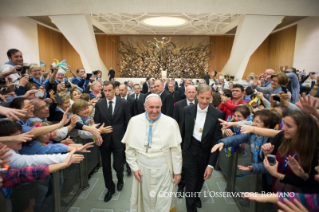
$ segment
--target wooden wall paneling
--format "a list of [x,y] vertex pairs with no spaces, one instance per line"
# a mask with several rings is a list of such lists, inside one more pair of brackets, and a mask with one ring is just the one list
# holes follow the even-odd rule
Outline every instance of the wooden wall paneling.
[[297,26],[295,25],[293,26],[288,28],[272,34],[269,37],[270,41],[269,58],[269,62],[268,66],[276,71],[279,71],[280,66],[292,66],[293,62],[294,50],[295,46],[296,34]]
[[115,77],[120,77],[120,68],[119,63],[120,65],[118,49],[120,38],[119,36],[106,36],[106,62],[105,64],[108,70],[112,67],[115,71]]
[[106,62],[106,35],[95,35],[98,49],[100,57],[104,64],[105,66]]
[[229,58],[234,40],[234,36],[232,35],[228,35],[230,36],[211,36],[210,39],[210,43],[214,43],[211,47],[211,53],[212,53],[211,57],[209,61],[209,69],[210,71],[215,70],[219,73],[225,65]]
[[246,79],[247,76],[251,73],[258,75],[262,74],[268,68],[269,58],[269,46],[270,42],[269,41],[269,37],[267,37],[264,42],[260,45],[252,55],[250,58],[243,76],[242,79]]
[[[115,77],[120,77],[120,72],[119,61],[118,46],[120,41],[120,37],[118,36],[97,35],[96,35],[96,39],[99,52],[101,58],[104,64],[108,70],[112,67],[115,71]],[[108,79],[108,77],[107,76],[103,76],[103,78]]]
[[[64,60],[65,59],[67,64],[71,66],[73,72],[76,73],[76,69],[78,68],[82,68],[83,66],[81,59],[78,53],[77,52],[64,36],[63,35],[62,44],[63,49],[62,52],[62,56],[60,60]],[[67,74],[68,77],[72,77],[72,76],[68,71]],[[91,72],[91,70],[88,70],[86,71]]]
[[[280,66],[292,66],[296,35],[297,26],[293,26],[270,35],[266,39],[254,53],[251,57],[246,68],[243,78],[244,79],[252,72],[259,74],[263,72],[266,68],[271,68],[277,71]],[[48,70],[54,59],[63,60],[64,58],[74,71],[78,68],[83,66],[79,55],[61,33],[50,29],[38,24],[38,31],[39,49],[40,61],[46,63],[47,65],[46,69]],[[212,56],[209,61],[209,70],[221,71],[224,66],[229,59],[234,39],[234,35],[225,35],[223,36],[210,36],[211,49]],[[116,77],[120,77],[119,57],[118,48],[120,41],[120,36],[96,35],[96,39],[99,52],[101,58],[107,68],[113,67],[116,72]]]
[[63,50],[62,43],[63,35],[60,33],[38,24],[37,26],[38,32],[39,53],[40,61],[46,63],[46,67],[43,67],[43,71],[45,68],[47,72],[48,70],[49,72],[50,66],[53,62],[54,58],[60,60],[62,56],[62,48]]

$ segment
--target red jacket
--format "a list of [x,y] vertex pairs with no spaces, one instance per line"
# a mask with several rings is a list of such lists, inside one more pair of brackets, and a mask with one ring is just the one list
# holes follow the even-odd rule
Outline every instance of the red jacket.
[[228,117],[231,116],[232,116],[232,110],[236,107],[241,103],[245,103],[245,101],[244,100],[240,100],[237,104],[234,104],[234,100],[231,100],[225,103],[226,104],[220,103],[219,107],[217,108],[226,114],[225,119],[226,120],[228,120]]

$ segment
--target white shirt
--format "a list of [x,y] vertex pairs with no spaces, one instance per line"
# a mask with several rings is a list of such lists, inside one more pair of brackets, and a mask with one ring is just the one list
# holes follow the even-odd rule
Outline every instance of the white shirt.
[[135,98],[134,98],[136,101],[136,98],[139,99],[140,94],[136,94],[135,92]]
[[114,111],[116,103],[116,97],[115,94],[112,100],[108,100],[106,97],[107,105],[108,109],[109,107],[109,102],[112,101],[113,102],[112,105],[112,114],[114,114]]
[[127,100],[127,95],[124,97],[120,97],[122,98],[126,100]]
[[191,101],[193,102],[189,101],[186,97],[187,105],[187,106],[191,104],[189,103],[191,103],[195,104],[195,100]]
[[193,133],[193,137],[197,139],[199,141],[201,141],[204,127],[205,122],[207,114],[208,109],[208,105],[204,110],[200,109],[199,105],[197,105],[197,115],[195,121]]

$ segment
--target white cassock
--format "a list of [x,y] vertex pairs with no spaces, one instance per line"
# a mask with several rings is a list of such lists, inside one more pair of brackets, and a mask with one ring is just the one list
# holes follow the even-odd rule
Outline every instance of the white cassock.
[[161,116],[152,126],[152,143],[146,154],[146,146],[148,143],[149,124],[144,113],[139,115],[132,117],[129,123],[125,134],[121,142],[126,144],[126,160],[133,172],[139,170],[140,170],[143,176],[141,177],[142,181],[141,183],[137,181],[135,177],[133,178],[131,201],[131,212],[167,212],[175,206],[176,206],[176,195],[167,195],[163,192],[174,192],[173,174],[181,174],[182,167],[181,138],[179,128],[177,122],[173,119],[163,114]]

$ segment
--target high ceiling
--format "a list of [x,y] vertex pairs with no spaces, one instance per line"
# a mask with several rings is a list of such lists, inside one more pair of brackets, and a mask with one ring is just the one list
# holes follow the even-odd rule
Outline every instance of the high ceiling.
[[[181,35],[201,35],[224,34],[232,28],[237,25],[238,21],[239,14],[214,14],[202,13],[198,14],[182,13],[165,14],[147,13],[127,14],[129,13],[111,13],[109,14],[92,14],[92,18],[94,18],[93,24],[97,24],[97,22],[102,25],[101,30],[108,34],[141,34],[145,35],[150,34]],[[184,19],[187,21],[184,25],[176,27],[157,27],[145,25],[143,22],[144,19],[152,17],[176,17]]]
[[[155,14],[145,13],[141,14],[114,13],[110,14],[91,14],[92,23],[94,32],[98,34],[114,34],[119,35],[123,34],[128,35],[128,34],[145,35],[152,35],[156,34],[161,35],[208,35],[235,34],[237,29],[239,15],[235,14],[228,14],[224,15],[220,14],[185,14],[187,13],[179,14]],[[149,17],[157,17],[159,16],[181,17],[187,20],[187,24],[179,27],[151,27],[142,23],[142,20]],[[295,23],[307,17],[305,16],[286,16],[277,26],[274,30],[277,30]],[[40,23],[55,29],[58,30],[58,29],[48,16],[29,16],[34,20]]]

